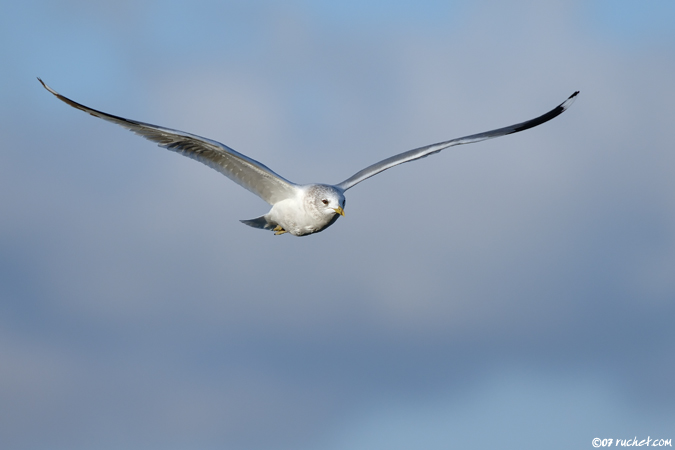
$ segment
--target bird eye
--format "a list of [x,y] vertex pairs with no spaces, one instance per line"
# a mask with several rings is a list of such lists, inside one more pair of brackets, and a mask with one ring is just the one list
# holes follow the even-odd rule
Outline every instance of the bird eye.
[[322,202],[324,205],[328,205],[329,203],[330,202],[326,199],[323,199]]

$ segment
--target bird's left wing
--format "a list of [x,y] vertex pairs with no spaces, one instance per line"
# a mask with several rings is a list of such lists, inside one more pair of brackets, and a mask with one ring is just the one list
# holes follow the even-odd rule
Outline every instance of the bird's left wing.
[[485,132],[438,143],[404,152],[381,161],[366,168],[360,171],[336,186],[344,191],[350,188],[364,180],[383,171],[400,164],[422,158],[441,151],[446,148],[457,145],[473,143],[522,131],[529,129],[544,123],[556,117],[566,110],[573,102],[579,91],[576,91],[565,101],[550,111],[536,118],[521,123]]
[[257,195],[270,204],[295,196],[297,191],[296,185],[280,176],[264,165],[216,141],[180,131],[124,118],[105,113],[88,107],[71,100],[53,90],[38,78],[41,84],[50,92],[62,101],[75,108],[88,113],[94,116],[117,124],[147,139],[155,142],[160,146],[184,155],[201,162],[218,171],[243,187]]

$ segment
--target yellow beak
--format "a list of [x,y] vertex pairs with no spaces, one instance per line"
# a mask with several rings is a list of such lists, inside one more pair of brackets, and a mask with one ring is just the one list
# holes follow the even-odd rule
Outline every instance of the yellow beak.
[[340,214],[341,216],[345,217],[345,215],[344,211],[342,207],[338,206],[339,207],[334,209],[336,213]]

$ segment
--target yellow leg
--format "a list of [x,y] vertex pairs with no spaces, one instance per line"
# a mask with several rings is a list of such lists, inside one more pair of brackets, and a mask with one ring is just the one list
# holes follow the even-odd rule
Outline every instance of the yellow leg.
[[287,231],[283,229],[280,225],[278,225],[272,230],[275,231],[275,235],[280,235],[286,233],[287,233]]

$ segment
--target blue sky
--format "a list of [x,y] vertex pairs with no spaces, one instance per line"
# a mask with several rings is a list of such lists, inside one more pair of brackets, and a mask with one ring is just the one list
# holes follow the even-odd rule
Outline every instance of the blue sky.
[[[675,162],[671,133],[675,101],[675,6],[668,1],[528,2],[132,2],[36,1],[3,3],[0,8],[0,136],[0,447],[11,449],[303,449],[590,448],[592,438],[674,438],[675,318]],[[547,111],[578,89],[582,92],[572,108],[554,121],[523,133],[452,150],[388,171],[349,190],[346,217],[324,232],[310,237],[274,236],[238,222],[265,213],[267,205],[214,171],[60,103],[40,87],[36,75],[70,98],[104,111],[195,133],[223,142],[296,182],[339,182],[369,164],[408,149],[525,120]]]

